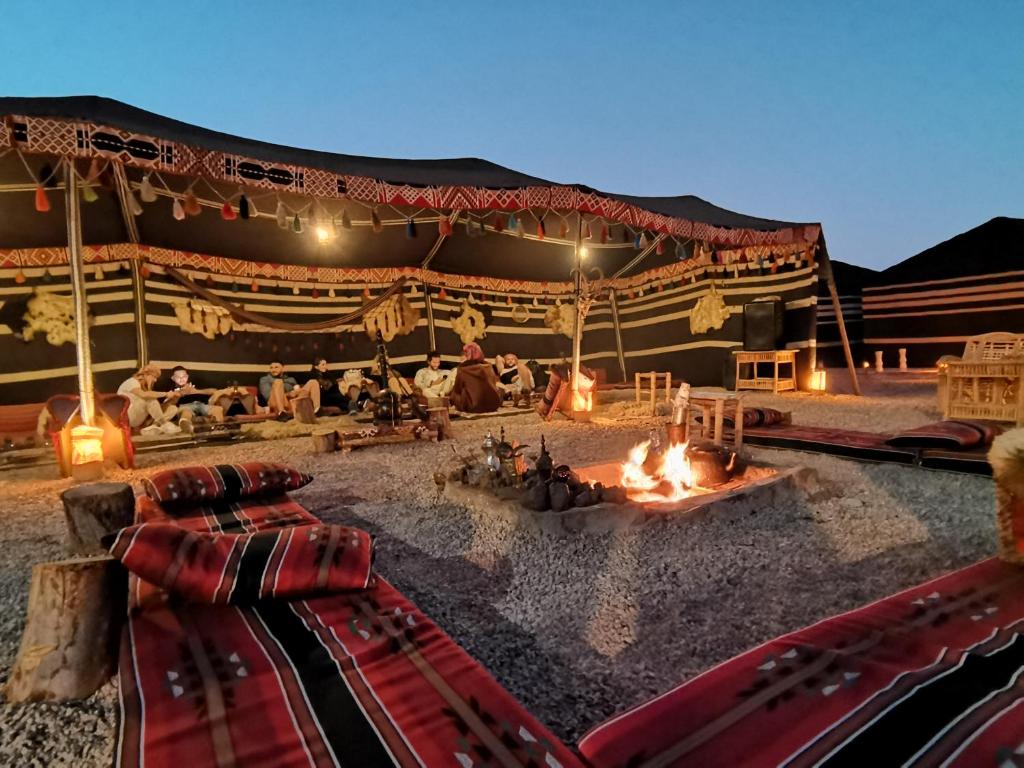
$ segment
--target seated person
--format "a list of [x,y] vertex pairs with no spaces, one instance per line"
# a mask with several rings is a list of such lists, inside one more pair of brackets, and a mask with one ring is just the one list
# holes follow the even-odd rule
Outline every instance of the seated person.
[[463,359],[457,369],[449,396],[452,406],[457,410],[469,413],[483,413],[496,411],[501,405],[502,394],[499,388],[499,381],[492,365],[486,362],[482,351],[477,343],[469,343],[463,347]]
[[329,376],[327,360],[321,356],[314,359],[311,369],[309,382],[316,382],[320,389],[320,406],[336,407],[345,412],[350,411],[350,404],[348,396],[344,393],[339,385],[339,380]]
[[191,380],[189,372],[185,367],[179,365],[172,369],[171,379],[173,387],[167,397],[167,402],[176,404],[178,408],[178,422],[183,431],[189,433],[193,432],[193,417],[210,418],[216,422],[224,422],[224,409],[218,405],[211,404],[211,396],[217,392],[213,388],[201,389]]
[[260,378],[258,385],[259,391],[271,413],[283,420],[288,420],[294,416],[296,402],[307,398],[311,400],[313,413],[320,409],[320,388],[318,382],[312,381],[300,386],[294,377],[285,374],[283,362],[275,360],[270,363],[268,374]]
[[159,401],[165,399],[168,393],[152,390],[161,375],[161,368],[150,364],[141,368],[132,376],[124,381],[117,389],[117,394],[127,397],[129,401],[127,414],[130,426],[145,435],[160,434],[178,434],[181,430],[172,420],[178,411],[178,406],[171,404],[164,406]]
[[427,366],[418,370],[414,378],[414,393],[425,398],[438,398],[446,396],[454,383],[454,371],[441,370],[441,354],[436,351],[430,351],[427,356]]
[[514,402],[518,402],[523,395],[529,404],[529,395],[534,388],[534,381],[532,373],[525,363],[521,362],[514,353],[509,352],[504,355],[500,355],[496,358],[495,369],[499,379],[501,390],[507,395],[511,396]]

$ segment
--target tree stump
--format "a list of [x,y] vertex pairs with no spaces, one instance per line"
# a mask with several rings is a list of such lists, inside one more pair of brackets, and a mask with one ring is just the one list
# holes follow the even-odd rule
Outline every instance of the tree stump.
[[312,435],[314,453],[331,453],[337,450],[337,432],[333,429],[315,430]]
[[293,413],[294,417],[298,422],[308,424],[316,423],[316,419],[311,399],[307,397],[293,399]]
[[437,432],[438,440],[452,437],[451,425],[448,406],[445,405],[440,407],[434,407],[428,408],[428,426]]
[[133,523],[135,500],[131,486],[124,483],[96,483],[77,486],[66,491],[61,495],[68,527],[67,549],[70,553],[79,555],[106,554],[107,549],[102,543],[101,538]]
[[101,687],[116,670],[118,641],[122,622],[126,613],[127,580],[125,571],[115,559],[108,556],[100,558],[81,558],[38,564],[33,567],[29,595],[28,616],[19,651],[4,691],[6,699],[11,703],[31,701],[63,701],[88,697]]

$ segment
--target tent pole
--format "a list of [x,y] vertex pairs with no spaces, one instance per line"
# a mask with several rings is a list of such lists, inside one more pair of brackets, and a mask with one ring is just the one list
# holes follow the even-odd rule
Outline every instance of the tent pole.
[[610,289],[609,294],[616,344],[616,348],[618,360],[622,375],[622,382],[627,382],[627,377],[621,333],[621,329],[617,303],[617,293],[614,289]]
[[431,294],[429,284],[422,282],[427,316],[428,333],[430,350],[436,350],[436,336]]
[[[578,394],[579,385],[581,339],[583,328],[583,321],[580,303],[582,282],[581,245],[582,213],[578,212],[577,217],[577,228],[574,245],[575,279],[574,287],[575,299],[575,317],[573,338],[572,369],[571,381],[574,394]],[[574,405],[578,400],[574,398]]]
[[148,364],[148,341],[146,333],[145,286],[138,257],[129,260],[130,266],[132,289],[135,308],[135,322],[137,353],[137,363],[140,368]]
[[94,395],[88,323],[88,312],[81,242],[81,220],[76,175],[73,163],[69,158],[65,165],[65,179],[64,190],[68,251],[71,277],[74,311],[77,369],[80,400],[80,415],[83,423],[88,426],[94,425]]
[[862,394],[859,383],[846,330],[840,302],[832,271],[831,263],[826,249],[822,248],[821,260],[839,330],[845,357],[850,375],[854,394],[859,396]]

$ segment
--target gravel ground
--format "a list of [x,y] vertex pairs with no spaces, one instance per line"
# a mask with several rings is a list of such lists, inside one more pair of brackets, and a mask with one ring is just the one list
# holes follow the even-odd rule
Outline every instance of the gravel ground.
[[[599,416],[590,426],[557,421],[543,426],[534,415],[456,423],[457,441],[313,456],[307,437],[141,456],[138,471],[116,475],[129,482],[156,468],[186,463],[270,460],[290,462],[314,474],[316,481],[295,496],[326,520],[360,525],[378,535],[378,568],[558,735],[571,744],[590,726],[760,642],[990,555],[995,549],[993,489],[990,479],[849,461],[809,454],[755,448],[753,457],[780,465],[803,465],[817,470],[823,489],[813,500],[801,498],[747,515],[679,519],[601,536],[557,537],[515,529],[507,523],[440,502],[431,474],[453,465],[453,447],[465,452],[477,446],[487,430],[500,428],[536,447],[542,430],[557,461],[579,464],[619,459],[654,423],[637,419],[614,422]],[[4,474],[0,486],[4,523],[0,543],[0,682],[6,679],[20,640],[31,564],[61,555],[63,520],[58,495],[69,483],[41,478],[53,468]],[[63,705],[0,706],[0,763],[15,765],[108,765],[116,728],[116,689],[113,682],[88,701]],[[795,422],[880,431],[919,425],[936,419],[934,390],[876,386],[866,397],[752,394],[747,401],[793,411]]]

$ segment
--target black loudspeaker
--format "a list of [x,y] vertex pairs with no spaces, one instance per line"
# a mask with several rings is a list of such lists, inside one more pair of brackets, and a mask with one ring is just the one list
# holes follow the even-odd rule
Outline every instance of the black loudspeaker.
[[744,304],[744,351],[766,351],[780,349],[783,333],[783,317],[784,305],[779,299],[770,301],[754,302]]
[[723,361],[722,387],[727,391],[731,391],[735,390],[736,384],[736,368],[735,357],[730,354]]

